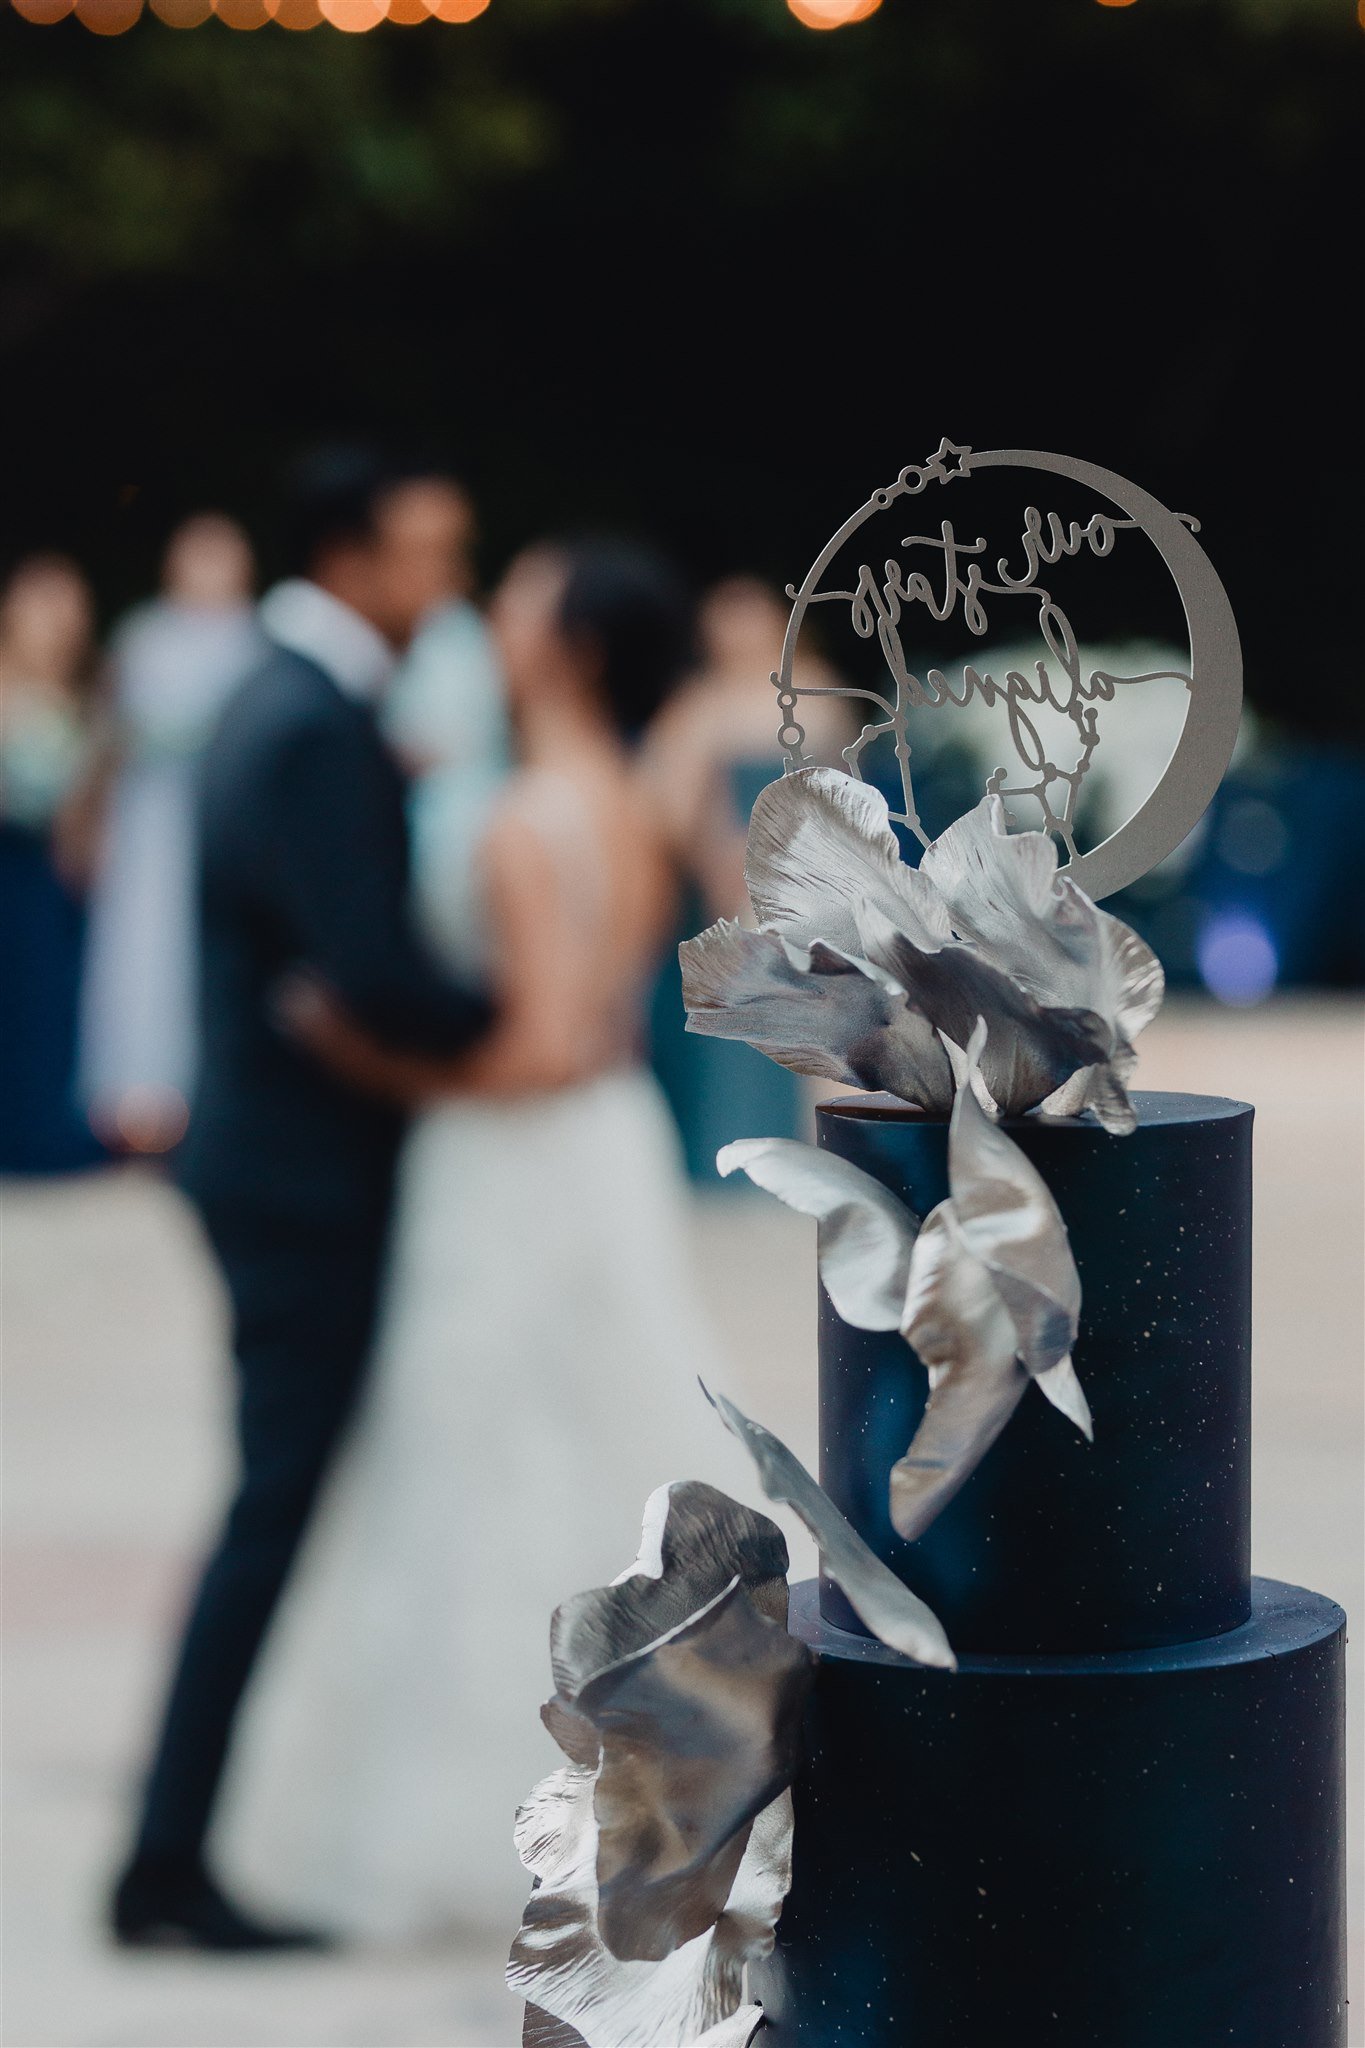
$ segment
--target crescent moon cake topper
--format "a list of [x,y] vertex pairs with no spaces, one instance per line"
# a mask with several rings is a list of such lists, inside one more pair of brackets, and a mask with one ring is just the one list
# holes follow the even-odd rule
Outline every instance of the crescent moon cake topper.
[[[878,712],[843,754],[849,772],[859,776],[862,751],[884,734],[894,742],[905,806],[893,815],[927,846],[913,787],[911,727],[936,709],[972,700],[1001,708],[1001,760],[985,786],[1005,799],[1034,799],[1064,858],[1063,870],[1097,901],[1142,877],[1177,848],[1199,820],[1222,778],[1236,741],[1242,698],[1241,648],[1227,593],[1197,540],[1198,521],[1169,511],[1140,487],[1098,466],[1063,456],[1021,449],[978,451],[945,439],[923,464],[909,465],[854,512],[816,557],[800,586],[787,586],[793,605],[775,683],[781,717],[779,739],[787,772],[808,764],[798,704],[803,697],[837,695],[864,699]],[[1188,666],[1126,674],[1089,664],[1056,589],[1055,568],[1073,557],[1102,562],[1131,534],[1146,537],[1175,584],[1188,636]],[[1184,719],[1165,770],[1137,809],[1099,844],[1083,852],[1075,842],[1078,804],[1101,742],[1104,709],[1121,690],[1162,681],[1185,684]],[[903,632],[937,622],[984,641],[1010,600],[1022,599],[1032,612],[1043,658],[996,673],[965,660],[955,673],[910,667]],[[1016,470],[1067,480],[1097,502],[1078,518],[1049,508],[1041,492],[1022,507],[1015,527],[994,540],[955,519],[961,494],[943,500],[947,487],[986,472]],[[879,684],[803,688],[794,679],[798,641],[810,607],[845,604],[856,636],[879,645],[886,678]],[[933,514],[875,569],[861,561],[850,586],[825,588],[822,580],[860,530],[899,503],[923,498]]]

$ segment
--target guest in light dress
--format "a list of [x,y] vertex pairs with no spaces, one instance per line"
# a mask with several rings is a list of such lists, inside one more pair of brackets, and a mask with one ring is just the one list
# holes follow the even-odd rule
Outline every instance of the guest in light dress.
[[109,684],[110,773],[103,853],[94,882],[82,1007],[81,1090],[95,1128],[117,1149],[162,1153],[183,1135],[197,1058],[193,810],[199,763],[228,694],[260,657],[266,646],[252,605],[253,557],[244,532],[228,518],[208,512],[187,520],[173,535],[165,555],[162,595],[126,616],[113,635]]

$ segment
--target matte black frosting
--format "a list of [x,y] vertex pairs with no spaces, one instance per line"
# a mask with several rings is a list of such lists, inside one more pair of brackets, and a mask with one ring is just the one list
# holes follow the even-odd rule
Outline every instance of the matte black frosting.
[[[897,1537],[888,1518],[888,1471],[909,1443],[928,1393],[925,1368],[898,1335],[861,1332],[841,1322],[820,1290],[821,1479],[835,1501],[877,1552],[936,1609],[958,1651],[1037,1652],[1120,1650],[1203,1638],[1241,1626],[1249,1612],[1251,1107],[1217,1097],[1137,1093],[1138,1127],[1130,1137],[1111,1137],[1088,1119],[1015,1119],[1004,1126],[1043,1174],[1068,1227],[1085,1297],[1074,1361],[1095,1415],[1093,1447],[1034,1388],[959,1494],[913,1546]],[[947,1193],[947,1125],[878,1096],[829,1103],[818,1111],[819,1142],[875,1175],[923,1216]],[[820,1596],[824,1616],[843,1629],[861,1628],[837,1589],[826,1583]]]
[[1346,2039],[1344,1966],[1343,1613],[1314,1593],[1257,1579],[1252,1622],[1212,1640],[1156,1651],[1050,1658],[965,1657],[957,1675],[928,1670],[821,1620],[813,1582],[794,1589],[792,1626],[820,1655],[795,1796],[794,1880],[773,1959],[754,1974],[773,2048],[1292,2048],[1340,2048]]

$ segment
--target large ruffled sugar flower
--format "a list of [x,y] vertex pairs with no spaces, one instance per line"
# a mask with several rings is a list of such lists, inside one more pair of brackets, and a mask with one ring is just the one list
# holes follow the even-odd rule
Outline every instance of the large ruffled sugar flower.
[[687,1482],[660,1489],[647,1505],[640,1555],[614,1584],[578,1595],[555,1612],[550,1635],[555,1692],[542,1717],[569,1761],[536,1788],[517,1816],[516,1847],[536,1882],[511,1954],[506,1981],[528,2001],[527,2042],[584,2042],[587,2048],[689,2048],[741,2014],[745,1965],[768,1952],[790,1879],[790,1782],[796,1766],[800,1717],[813,1666],[808,1650],[787,1632],[787,1544],[774,1524],[703,1483]]
[[[612,1585],[579,1595],[556,1611],[550,1638],[555,1691],[542,1716],[568,1762],[538,1785],[517,1815],[517,1851],[536,1882],[508,1963],[507,1982],[526,2001],[525,2048],[744,2048],[762,2014],[744,2000],[746,1966],[770,1952],[791,1876],[792,1802],[801,1715],[813,1668],[811,1653],[787,1631],[787,1544],[772,1521],[698,1481],[660,1488],[647,1505],[639,1557]],[[718,1396],[716,1406],[753,1455],[769,1496],[790,1501],[818,1538],[824,1562],[874,1633],[908,1654],[951,1668],[954,1659],[937,1618],[870,1551],[785,1446]]]
[[1057,872],[1057,848],[1045,832],[1008,833],[1002,799],[989,795],[926,849],[917,870],[903,862],[884,798],[870,785],[832,768],[811,768],[786,776],[762,791],[751,817],[745,872],[758,930],[724,919],[680,948],[690,1031],[746,1040],[794,1071],[896,1095],[930,1113],[947,1114],[977,1017],[990,1027],[976,1082],[990,1104],[1011,1116],[1036,1108],[1061,1116],[1090,1108],[1110,1131],[1129,1132],[1136,1118],[1125,1088],[1135,1063],[1134,1039],[1159,1008],[1165,986],[1160,964],[1139,937]]
[[[919,1537],[965,1481],[1008,1421],[1031,1382],[1088,1437],[1093,1433],[1089,1407],[1071,1362],[1081,1303],[1080,1283],[1064,1223],[1042,1178],[1015,1143],[985,1114],[971,1085],[963,1085],[953,1104],[948,1140],[949,1195],[922,1222],[875,1178],[835,1154],[785,1139],[741,1140],[722,1149],[716,1162],[723,1175],[739,1170],[794,1209],[818,1219],[817,1267],[836,1312],[855,1328],[899,1331],[928,1368],[929,1401],[913,1440],[890,1474],[890,1520],[905,1540]],[[968,1041],[966,1078],[970,1082],[987,1039],[980,1022]]]

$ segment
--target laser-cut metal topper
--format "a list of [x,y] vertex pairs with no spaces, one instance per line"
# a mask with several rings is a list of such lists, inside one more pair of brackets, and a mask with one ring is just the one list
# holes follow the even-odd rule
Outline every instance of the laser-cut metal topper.
[[[1168,511],[1141,488],[1093,464],[1030,450],[975,451],[945,439],[926,463],[904,467],[894,484],[877,491],[842,525],[813,563],[800,587],[787,586],[793,605],[775,683],[782,720],[778,735],[787,772],[806,764],[804,730],[795,716],[799,698],[834,694],[867,700],[880,711],[843,755],[855,775],[865,746],[885,732],[893,735],[906,807],[895,816],[928,845],[916,808],[911,768],[910,713],[972,698],[1005,706],[1016,768],[994,770],[986,787],[1004,797],[1034,797],[1068,858],[1063,869],[1096,901],[1143,876],[1177,847],[1202,815],[1226,769],[1237,736],[1242,694],[1241,646],[1226,592],[1197,540],[1198,521]],[[1083,552],[1102,560],[1129,529],[1146,535],[1172,576],[1185,614],[1190,650],[1188,671],[1159,670],[1131,676],[1084,666],[1070,619],[1039,577],[1046,567]],[[900,547],[921,550],[919,561],[887,559],[879,576],[863,563],[854,589],[820,589],[821,578],[851,537],[870,519],[897,503],[993,468],[1037,471],[1070,479],[1107,501],[1083,521],[1026,505],[1020,534],[996,559],[994,579],[986,573],[986,538],[958,539],[951,518],[940,519],[938,534],[907,534]],[[1184,720],[1173,754],[1156,787],[1130,818],[1092,851],[1079,853],[1074,838],[1077,799],[1100,741],[1100,711],[1119,688],[1162,678],[1183,681],[1188,689]],[[1022,596],[1037,600],[1037,624],[1050,659],[996,678],[964,663],[957,691],[936,667],[918,676],[907,667],[899,629],[903,614],[921,605],[936,622],[955,616],[978,638],[988,632],[990,599]],[[859,638],[877,637],[893,689],[889,696],[869,686],[798,688],[792,681],[797,642],[809,606],[845,602]],[[1077,735],[1074,761],[1052,760],[1028,706],[1045,705],[1069,719]]]

